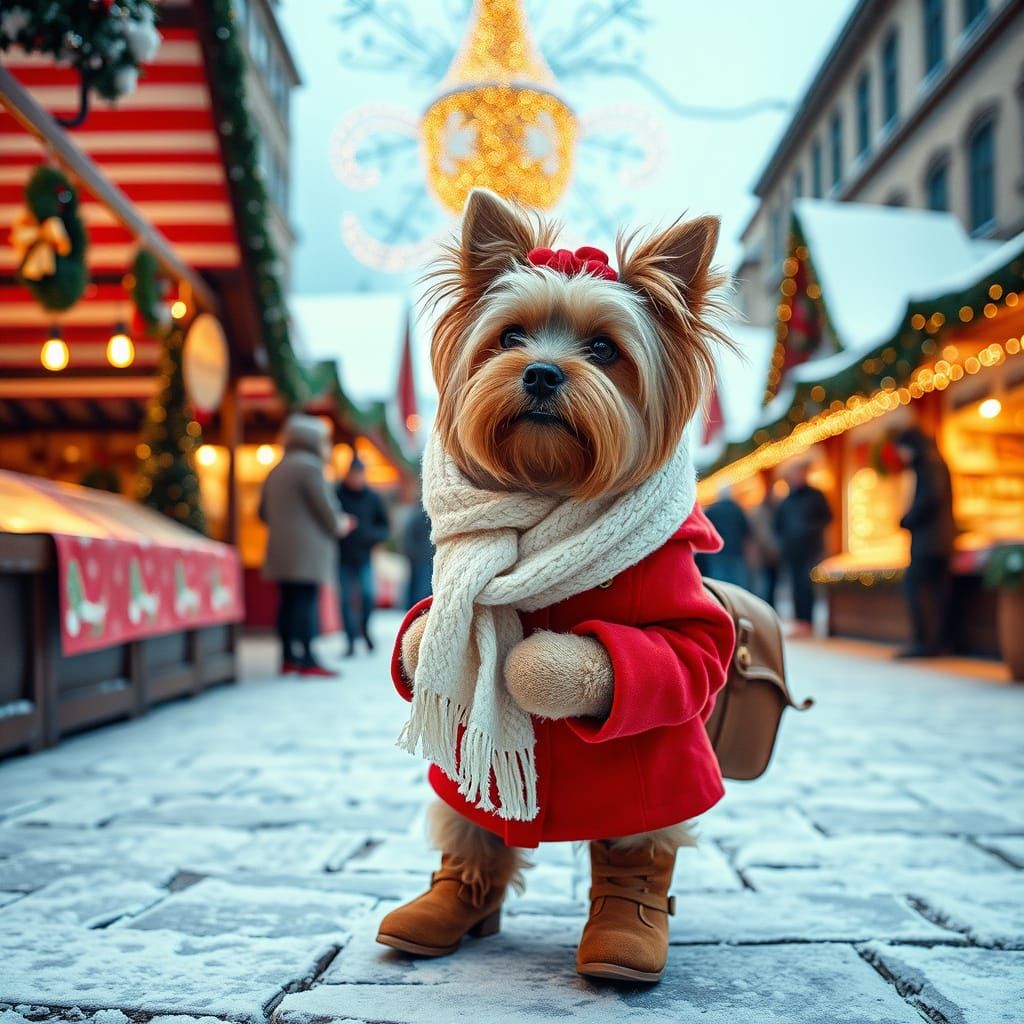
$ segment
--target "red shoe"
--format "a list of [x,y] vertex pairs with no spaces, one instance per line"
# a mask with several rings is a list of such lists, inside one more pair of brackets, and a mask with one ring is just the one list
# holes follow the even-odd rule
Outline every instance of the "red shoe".
[[319,665],[311,665],[302,667],[298,670],[300,675],[307,677],[339,678],[341,674]]
[[290,661],[283,661],[281,667],[281,674],[283,675],[302,674],[302,667],[297,663]]

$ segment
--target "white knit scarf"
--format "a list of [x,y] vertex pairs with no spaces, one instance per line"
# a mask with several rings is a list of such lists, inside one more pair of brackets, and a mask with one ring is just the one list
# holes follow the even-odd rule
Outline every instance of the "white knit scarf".
[[[505,819],[530,821],[538,812],[533,730],[530,716],[513,702],[502,681],[505,656],[524,636],[517,611],[536,611],[592,588],[631,567],[664,544],[690,514],[695,501],[695,478],[685,439],[664,466],[632,491],[616,497],[584,502],[516,492],[487,491],[471,484],[432,434],[423,459],[424,504],[431,520],[434,545],[433,600],[419,652],[410,717],[398,740],[400,746],[439,765],[470,802]],[[490,799],[492,776],[496,783],[498,807]]]

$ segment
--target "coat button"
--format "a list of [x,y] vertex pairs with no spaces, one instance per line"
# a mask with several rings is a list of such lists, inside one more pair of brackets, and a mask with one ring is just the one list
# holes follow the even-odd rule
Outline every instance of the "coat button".
[[613,578],[601,583],[598,585],[600,589],[607,589],[611,587],[614,581],[614,576]]

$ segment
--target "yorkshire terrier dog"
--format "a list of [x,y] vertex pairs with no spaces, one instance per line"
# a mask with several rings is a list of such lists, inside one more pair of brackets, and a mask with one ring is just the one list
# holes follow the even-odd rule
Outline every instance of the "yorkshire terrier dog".
[[424,498],[436,547],[434,596],[411,610],[401,628],[393,662],[394,683],[413,708],[400,744],[432,761],[429,778],[440,799],[429,814],[431,837],[443,857],[427,892],[384,917],[377,941],[414,955],[439,956],[454,952],[465,937],[495,934],[507,888],[522,885],[523,850],[547,841],[589,841],[592,871],[589,915],[577,953],[577,971],[591,977],[646,983],[658,981],[666,963],[676,848],[690,842],[686,824],[722,797],[722,779],[703,726],[725,677],[734,642],[732,620],[702,586],[693,553],[716,550],[721,542],[695,503],[695,479],[684,435],[712,380],[713,345],[726,340],[717,324],[716,290],[723,281],[710,267],[719,229],[715,217],[679,221],[659,233],[619,236],[615,270],[599,249],[554,250],[555,227],[485,191],[474,191],[467,202],[460,236],[430,276],[432,300],[439,312],[431,351],[440,409],[424,458]]

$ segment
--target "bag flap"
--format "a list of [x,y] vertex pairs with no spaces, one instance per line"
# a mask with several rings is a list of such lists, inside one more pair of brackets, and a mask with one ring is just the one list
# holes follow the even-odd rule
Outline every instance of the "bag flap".
[[738,685],[740,680],[768,682],[777,689],[785,705],[800,710],[808,710],[814,703],[810,697],[798,703],[792,696],[785,678],[784,648],[779,619],[773,608],[761,599],[735,584],[704,578],[704,585],[730,615],[736,628],[736,642],[733,654],[730,685]]

